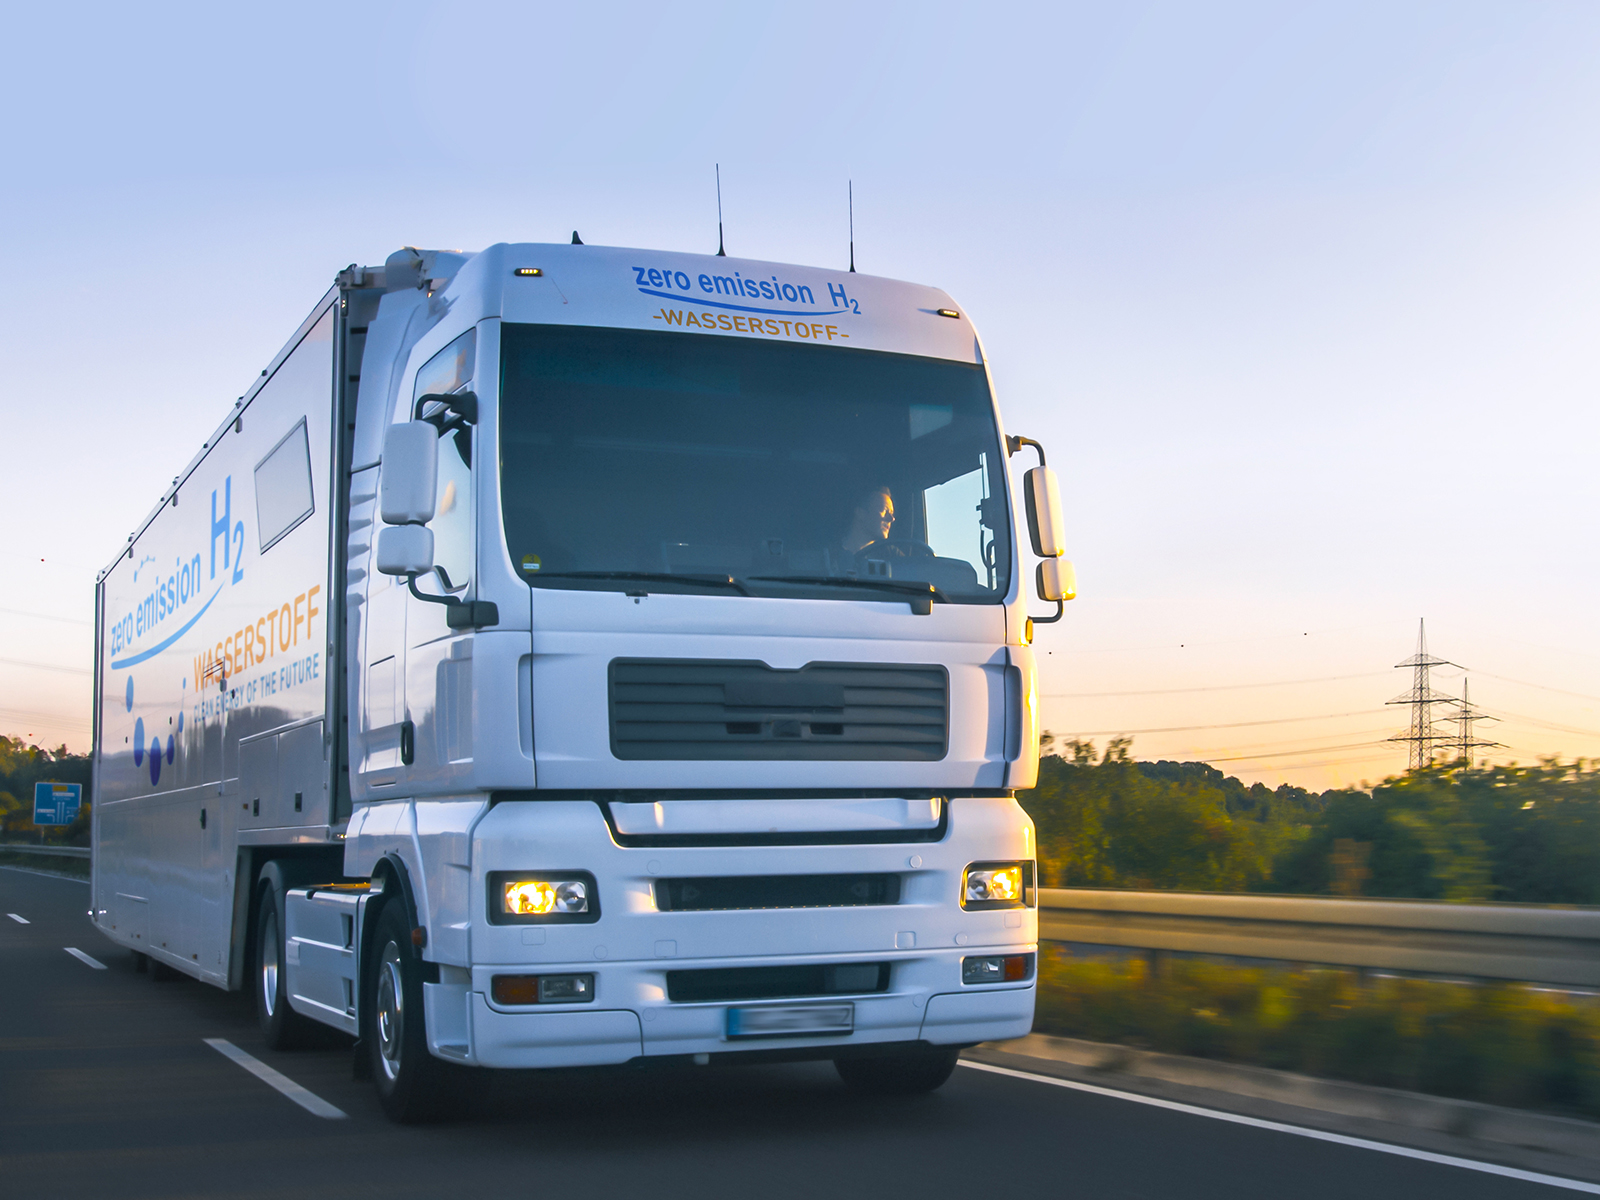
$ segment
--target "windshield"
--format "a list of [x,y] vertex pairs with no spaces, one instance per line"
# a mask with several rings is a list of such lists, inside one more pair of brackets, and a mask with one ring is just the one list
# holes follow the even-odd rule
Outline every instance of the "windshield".
[[527,582],[537,587],[794,595],[853,600],[917,593],[950,603],[993,603],[1003,599],[1010,573],[1005,495],[996,427],[983,367],[924,357],[667,332],[506,324],[502,333],[501,479],[508,549]]

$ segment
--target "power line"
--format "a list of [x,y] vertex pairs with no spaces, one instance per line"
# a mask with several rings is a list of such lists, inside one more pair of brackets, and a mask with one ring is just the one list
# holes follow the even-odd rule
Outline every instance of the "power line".
[[1570,697],[1600,702],[1600,696],[1579,693],[1506,677],[1483,671],[1476,671],[1477,674],[1499,681],[1536,689]]
[[1275,765],[1272,769],[1283,773],[1331,767],[1348,767],[1358,763],[1375,762],[1390,758],[1394,752],[1390,751],[1382,754],[1366,755],[1350,758],[1308,763]]
[[1213,763],[1222,762],[1253,761],[1271,758],[1292,757],[1307,754],[1327,753],[1381,746],[1383,742],[1362,742],[1342,746],[1314,747],[1291,751],[1210,758],[1200,760]]
[[77,668],[37,662],[7,658],[0,658],[0,664],[32,668],[63,673],[86,675],[92,675],[92,670],[85,668]]
[[10,721],[32,721],[81,730],[92,730],[92,722],[77,718],[62,717],[35,711],[0,708],[0,718]]
[[36,613],[4,607],[0,607],[0,613],[32,619],[49,621],[85,627],[90,627],[92,622],[79,619]]
[[1255,683],[1232,684],[1170,689],[1084,693],[1041,693],[1041,699],[1065,699],[1127,697],[1163,695],[1190,694],[1225,690],[1237,690],[1298,685],[1383,677],[1388,672],[1365,672],[1360,674]]
[[[1246,750],[1258,750],[1267,751],[1290,745],[1300,745],[1306,747],[1308,752],[1319,751],[1322,747],[1307,746],[1304,738],[1290,738],[1258,743],[1250,743],[1239,745],[1226,745],[1219,747],[1218,753],[1236,754]],[[1361,730],[1349,730],[1311,737],[1313,741],[1324,741],[1330,739],[1357,737],[1371,737],[1378,740],[1388,731],[1382,728]]]
[[1600,738],[1600,731],[1580,729],[1559,724],[1515,713],[1502,709],[1506,716],[1512,719],[1513,723],[1523,723],[1577,736]]
[[1371,710],[1358,710],[1344,713],[1228,723],[1139,729],[1121,729],[1094,731],[1078,731],[1075,736],[1082,737],[1107,736],[1127,736],[1157,733],[1185,732],[1220,729],[1228,729],[1338,719],[1356,716],[1371,716]]

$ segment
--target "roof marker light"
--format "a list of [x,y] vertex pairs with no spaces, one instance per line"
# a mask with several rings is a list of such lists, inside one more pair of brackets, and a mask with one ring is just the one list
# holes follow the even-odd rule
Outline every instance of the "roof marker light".
[[942,308],[935,311],[939,316],[954,319],[959,319],[960,314],[957,310]]
[[542,269],[535,267],[524,267],[515,269],[514,275],[521,277],[538,277],[543,275]]

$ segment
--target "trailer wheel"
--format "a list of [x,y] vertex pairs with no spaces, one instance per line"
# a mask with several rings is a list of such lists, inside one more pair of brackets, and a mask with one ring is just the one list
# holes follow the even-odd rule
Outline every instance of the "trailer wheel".
[[376,921],[368,970],[361,989],[364,1036],[370,1057],[370,1073],[383,1106],[390,1119],[406,1124],[438,1119],[449,1105],[452,1079],[448,1065],[435,1058],[427,1048],[422,985],[422,963],[418,949],[413,944],[403,901],[392,900],[384,904]]
[[930,1092],[942,1086],[953,1073],[959,1054],[959,1048],[934,1047],[929,1049],[905,1050],[879,1056],[843,1057],[834,1060],[835,1068],[842,1079],[852,1090],[873,1095],[906,1095]]
[[292,1049],[303,1043],[313,1023],[291,1009],[287,996],[285,964],[285,895],[271,878],[262,882],[258,904],[252,968],[253,987],[259,1026],[267,1046],[274,1050]]

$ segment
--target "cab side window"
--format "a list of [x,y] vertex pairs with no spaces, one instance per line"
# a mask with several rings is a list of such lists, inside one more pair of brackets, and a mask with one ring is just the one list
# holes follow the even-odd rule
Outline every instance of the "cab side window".
[[[475,560],[475,528],[472,477],[474,427],[465,424],[446,422],[438,444],[438,475],[435,515],[429,526],[434,535],[435,562],[448,577],[451,591],[462,591],[471,581]],[[472,384],[476,345],[476,330],[469,330],[432,357],[417,373],[412,402],[427,394],[453,394],[468,390]],[[426,410],[421,415],[426,420],[435,414]]]

